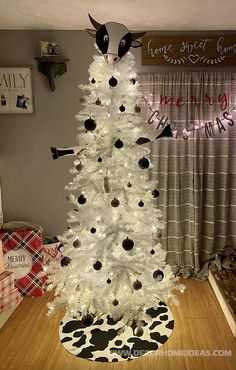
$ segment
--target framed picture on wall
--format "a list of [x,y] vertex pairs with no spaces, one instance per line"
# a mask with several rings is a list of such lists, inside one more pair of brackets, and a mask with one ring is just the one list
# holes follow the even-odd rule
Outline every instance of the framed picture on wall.
[[41,56],[59,56],[60,54],[60,46],[58,42],[42,41],[41,40],[40,45]]
[[34,113],[33,91],[32,86],[32,69],[29,65],[29,67],[0,67],[0,114],[30,114]]

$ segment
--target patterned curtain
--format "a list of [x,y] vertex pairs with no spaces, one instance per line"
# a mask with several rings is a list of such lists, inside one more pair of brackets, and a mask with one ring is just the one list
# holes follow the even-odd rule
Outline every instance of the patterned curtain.
[[202,73],[146,73],[139,75],[140,88],[143,96],[142,111],[147,125],[147,121],[152,122],[150,126],[153,130],[162,124],[171,123],[176,138],[161,138],[151,144],[151,148],[153,167],[151,175],[158,180],[160,195],[157,201],[158,207],[163,211],[163,219],[166,226],[162,236],[162,243],[167,252],[167,261],[176,273],[182,274],[187,277],[191,275],[200,278],[206,278],[209,265],[217,252],[223,249],[227,245],[235,246],[236,236],[236,88],[236,73],[200,72]]

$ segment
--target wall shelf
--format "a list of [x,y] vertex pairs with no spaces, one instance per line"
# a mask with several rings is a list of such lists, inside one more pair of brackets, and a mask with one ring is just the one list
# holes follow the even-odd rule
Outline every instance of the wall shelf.
[[38,71],[46,76],[49,82],[50,89],[55,92],[55,83],[54,81],[57,76],[60,76],[66,72],[67,70],[66,62],[70,61],[68,60],[70,59],[66,58],[55,56],[39,56],[41,57],[37,57],[33,58],[38,62]]

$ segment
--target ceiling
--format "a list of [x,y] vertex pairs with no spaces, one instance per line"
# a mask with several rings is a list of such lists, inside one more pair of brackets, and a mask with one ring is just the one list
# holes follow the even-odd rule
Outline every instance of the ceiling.
[[56,0],[0,0],[0,29],[43,30],[55,29],[56,30],[83,30],[90,25],[87,13],[89,13],[100,23],[104,23],[108,21],[114,21],[125,24],[131,30],[161,30],[165,31],[172,30],[236,30],[236,0],[230,0],[151,0]]

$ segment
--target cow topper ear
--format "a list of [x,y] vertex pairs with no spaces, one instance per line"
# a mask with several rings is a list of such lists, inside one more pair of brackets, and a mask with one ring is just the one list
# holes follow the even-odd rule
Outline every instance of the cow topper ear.
[[142,45],[142,43],[136,40],[134,40],[133,42],[132,40],[131,47],[136,48],[143,46]]
[[135,48],[143,46],[142,45],[142,43],[136,40],[139,38],[145,35],[147,33],[145,32],[141,32],[139,33],[131,33],[132,37],[132,40],[131,47]]
[[86,28],[85,31],[91,36],[95,38],[96,36],[96,34],[97,30],[95,29],[90,29]]

